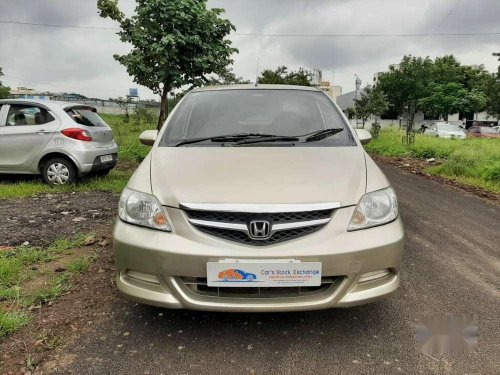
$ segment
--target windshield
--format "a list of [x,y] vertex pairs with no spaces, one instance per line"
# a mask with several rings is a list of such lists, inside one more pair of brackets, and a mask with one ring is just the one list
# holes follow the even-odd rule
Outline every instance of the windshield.
[[439,130],[448,131],[452,131],[459,132],[463,131],[457,126],[452,124],[438,124],[438,128]]
[[[316,145],[331,146],[347,146],[356,145],[349,130],[340,114],[328,98],[321,92],[298,90],[247,89],[243,90],[219,90],[191,93],[182,101],[170,121],[159,146],[173,146],[187,140],[224,136],[244,133],[274,135],[286,137],[295,137],[321,130],[330,129],[342,129],[339,132],[316,142],[296,144],[302,146],[312,146]],[[220,146],[223,142],[207,140],[206,142],[188,144],[190,146]],[[255,146],[271,146],[284,145],[279,142],[251,144]]]
[[90,108],[70,108],[67,112],[74,121],[79,124],[87,126],[103,127],[107,127],[107,125],[103,119],[94,111]]

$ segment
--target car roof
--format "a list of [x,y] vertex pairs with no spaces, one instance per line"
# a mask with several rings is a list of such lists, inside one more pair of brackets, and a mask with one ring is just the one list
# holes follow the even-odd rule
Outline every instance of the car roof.
[[16,104],[14,103],[23,104],[27,104],[32,103],[37,104],[53,109],[56,107],[64,109],[77,106],[81,107],[85,107],[96,108],[92,106],[82,103],[67,102],[61,101],[57,101],[38,99],[4,99],[0,100],[0,104],[11,104],[9,103]]
[[238,85],[223,85],[207,86],[193,89],[191,92],[217,91],[228,90],[288,90],[292,90],[313,91],[322,92],[318,88],[310,86],[285,85],[263,84],[257,84],[259,85],[251,84],[242,84]]

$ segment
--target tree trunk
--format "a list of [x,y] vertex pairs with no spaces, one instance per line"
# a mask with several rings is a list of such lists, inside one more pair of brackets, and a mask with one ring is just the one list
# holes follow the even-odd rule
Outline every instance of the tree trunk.
[[409,107],[409,111],[408,122],[407,131],[408,135],[412,131],[414,126],[415,112],[416,112],[415,103],[414,101],[411,101]]
[[160,113],[157,126],[158,132],[162,127],[168,115],[168,94],[170,90],[168,87],[164,86],[161,96],[160,111]]

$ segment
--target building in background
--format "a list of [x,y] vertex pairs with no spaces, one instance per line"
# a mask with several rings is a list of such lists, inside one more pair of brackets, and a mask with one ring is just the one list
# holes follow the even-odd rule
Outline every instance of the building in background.
[[34,99],[41,100],[50,99],[51,92],[41,92],[31,88],[23,87],[17,87],[17,89],[12,90],[11,89],[10,94],[12,98],[27,99]]
[[311,84],[314,86],[320,86],[322,82],[322,71],[318,69],[314,68],[316,69],[313,69],[313,75]]
[[322,81],[320,86],[318,87],[329,96],[336,102],[338,97],[343,94],[342,93],[342,88],[341,86],[333,85],[328,81]]

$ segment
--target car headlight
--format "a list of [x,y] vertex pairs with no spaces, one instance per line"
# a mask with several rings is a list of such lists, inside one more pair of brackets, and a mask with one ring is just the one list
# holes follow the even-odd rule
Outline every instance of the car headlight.
[[352,216],[349,224],[346,230],[351,231],[373,227],[388,223],[394,220],[398,217],[398,205],[396,196],[394,190],[390,187],[365,194],[360,200]]
[[140,226],[171,232],[172,229],[169,223],[168,216],[166,210],[154,195],[149,194],[125,188],[121,195],[119,205],[119,215],[120,219],[126,222]]

